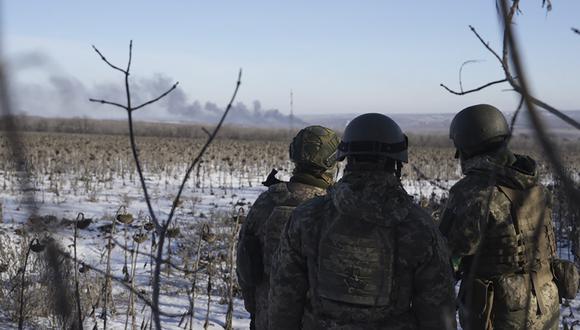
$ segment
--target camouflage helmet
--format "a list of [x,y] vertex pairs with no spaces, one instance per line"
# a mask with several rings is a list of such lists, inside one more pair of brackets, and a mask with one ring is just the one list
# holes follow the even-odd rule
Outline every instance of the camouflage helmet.
[[390,159],[402,162],[408,162],[408,139],[397,123],[387,116],[377,113],[367,113],[354,118],[347,126],[338,149],[337,157],[339,161],[344,160],[345,156],[358,155],[376,155],[383,156]]
[[504,115],[496,108],[487,104],[478,104],[464,109],[455,115],[450,126],[450,139],[452,139],[456,148],[462,151],[476,152],[478,150],[484,150],[488,145],[504,141],[510,134],[510,130]]
[[295,163],[304,166],[311,167],[317,170],[326,170],[332,168],[336,163],[336,152],[339,142],[339,138],[333,130],[322,126],[315,125],[309,126],[299,131],[293,140],[289,147],[289,151],[290,159]]

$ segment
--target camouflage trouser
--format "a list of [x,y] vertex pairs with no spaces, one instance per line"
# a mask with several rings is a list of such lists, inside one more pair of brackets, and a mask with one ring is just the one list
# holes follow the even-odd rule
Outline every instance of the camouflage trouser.
[[549,281],[542,286],[537,294],[541,296],[544,307],[543,314],[539,310],[537,296],[533,292],[531,286],[526,286],[529,281],[529,277],[511,277],[515,280],[507,284],[509,285],[502,290],[501,285],[495,285],[486,296],[492,300],[483,303],[483,308],[473,306],[471,310],[478,311],[484,316],[479,322],[468,319],[463,309],[460,309],[460,322],[463,328],[469,330],[487,330],[491,329],[506,330],[557,330],[559,321],[559,299],[557,287],[553,281]]

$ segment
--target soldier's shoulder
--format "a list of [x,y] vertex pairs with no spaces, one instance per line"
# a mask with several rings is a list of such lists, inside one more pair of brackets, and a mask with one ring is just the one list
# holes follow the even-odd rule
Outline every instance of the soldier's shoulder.
[[326,209],[326,204],[330,201],[324,196],[318,196],[302,203],[295,208],[289,221],[288,230],[289,235],[294,235],[298,233],[306,232],[316,228],[320,225],[321,221],[319,221],[321,213]]
[[457,182],[449,191],[449,197],[447,205],[448,208],[454,208],[458,207],[463,208],[473,205],[478,205],[482,203],[486,203],[490,192],[489,178],[476,175],[468,175]]
[[288,187],[288,183],[286,182],[279,182],[268,187],[268,189],[265,193],[270,194],[268,195],[287,194],[289,193]]
[[309,218],[317,215],[325,209],[326,203],[330,202],[329,198],[325,196],[316,196],[304,202],[297,206],[293,213],[293,217],[302,218]]
[[273,193],[268,189],[260,194],[257,198],[252,205],[252,209],[266,207],[273,205]]
[[430,258],[439,248],[442,237],[434,221],[431,216],[417,205],[411,204],[409,208],[408,216],[398,226],[397,232],[398,241],[401,246],[401,259],[406,262],[412,264],[419,264]]
[[417,205],[411,203],[408,207],[408,214],[403,221],[400,222],[399,226],[402,236],[406,236],[410,240],[416,242],[427,242],[432,241],[434,237],[438,234],[438,229],[433,219],[427,212]]
[[450,191],[451,193],[462,194],[474,192],[486,189],[489,185],[489,180],[482,176],[476,175],[467,175],[458,181],[451,187]]

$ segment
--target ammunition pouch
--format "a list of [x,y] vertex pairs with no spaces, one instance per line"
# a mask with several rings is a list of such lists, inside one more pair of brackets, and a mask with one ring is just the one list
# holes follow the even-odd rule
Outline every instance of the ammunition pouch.
[[519,311],[524,309],[529,305],[532,298],[532,280],[530,274],[512,274],[503,276],[496,281],[494,288],[496,292],[496,296],[500,299],[495,299],[505,306],[495,306],[501,309],[505,308],[509,312]]
[[574,299],[578,290],[580,277],[576,265],[572,262],[567,260],[557,259],[552,259],[551,266],[554,277],[554,280],[557,286],[560,298],[570,299]]

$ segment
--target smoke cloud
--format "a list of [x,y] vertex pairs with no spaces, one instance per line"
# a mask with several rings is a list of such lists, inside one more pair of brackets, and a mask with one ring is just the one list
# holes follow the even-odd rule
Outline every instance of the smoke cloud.
[[[32,53],[25,56],[19,56],[19,60],[9,62],[14,77],[22,68],[42,67],[45,77],[40,82],[20,82],[13,78],[11,88],[17,111],[30,115],[37,115],[49,117],[85,117],[101,119],[108,118],[112,119],[125,118],[124,110],[110,106],[89,102],[89,98],[102,99],[122,104],[126,103],[124,86],[118,83],[102,83],[87,85],[73,76],[61,72],[50,58],[40,53]],[[174,121],[211,124],[217,122],[224,111],[224,107],[211,102],[203,102],[189,96],[179,85],[174,91],[158,102],[139,111],[138,118],[146,120]],[[290,117],[275,109],[264,109],[260,101],[254,100],[250,109],[242,102],[235,102],[225,123],[251,126],[287,127],[290,123]],[[156,74],[150,77],[131,80],[132,101],[135,106],[156,97],[171,87],[175,80],[161,74]],[[294,123],[298,125],[305,123],[294,117]]]

